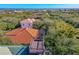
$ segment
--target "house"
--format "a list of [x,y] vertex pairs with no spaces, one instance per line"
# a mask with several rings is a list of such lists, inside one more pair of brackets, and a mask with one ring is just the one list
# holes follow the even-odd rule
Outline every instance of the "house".
[[35,21],[35,19],[28,19],[30,18],[26,19],[20,22],[21,26],[21,28],[18,28],[13,30],[6,33],[6,36],[10,38],[11,41],[15,44],[22,44],[30,46],[29,47],[29,54],[43,54],[44,52],[44,48],[45,50],[44,45],[44,37],[43,39],[44,34],[43,36],[44,32],[39,32],[43,30],[40,30],[32,28],[33,24]]

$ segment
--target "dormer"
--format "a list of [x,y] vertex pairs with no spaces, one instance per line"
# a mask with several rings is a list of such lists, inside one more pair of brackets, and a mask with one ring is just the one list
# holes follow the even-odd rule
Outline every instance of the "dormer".
[[36,19],[32,19],[28,18],[29,19],[25,19],[19,23],[21,23],[21,28],[32,28],[33,24],[33,23],[35,20]]

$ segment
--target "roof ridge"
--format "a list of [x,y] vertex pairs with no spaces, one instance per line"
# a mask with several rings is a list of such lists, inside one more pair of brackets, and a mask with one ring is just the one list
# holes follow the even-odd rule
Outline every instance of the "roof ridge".
[[30,36],[34,38],[35,39],[32,35],[26,30],[28,34],[30,34]]
[[23,32],[24,30],[29,34],[30,34],[30,36],[34,38],[27,30],[26,29],[22,29],[20,32],[20,33],[16,34],[19,35],[21,32],[22,34],[22,30]]
[[[21,28],[16,28],[18,29],[14,29],[9,32],[16,30]],[[9,34],[12,35],[16,35],[14,34]],[[6,34],[8,33],[7,31]],[[20,31],[19,30],[19,32],[20,32]],[[17,32],[17,34],[18,34],[18,33]]]
[[23,33],[21,32],[25,30],[26,29],[22,29],[21,28],[20,33],[17,34],[17,35],[21,33]]
[[[22,29],[23,31],[22,31],[18,34],[17,35],[21,34],[24,30],[26,31],[26,34],[27,32],[30,36],[31,37],[34,39],[35,39],[26,29]],[[33,40],[32,39],[32,41],[33,41]]]

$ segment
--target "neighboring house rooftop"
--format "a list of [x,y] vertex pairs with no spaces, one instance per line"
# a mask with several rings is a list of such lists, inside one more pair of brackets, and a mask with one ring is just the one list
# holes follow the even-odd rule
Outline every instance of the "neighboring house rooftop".
[[9,47],[0,47],[0,55],[12,55],[12,54],[8,48]]
[[28,46],[23,46],[19,45],[21,46],[10,46],[8,47],[12,54],[15,55],[25,55],[29,54],[29,53],[28,49],[29,51]]
[[0,49],[0,55],[28,55],[29,53],[28,49],[29,51],[28,46],[25,46],[21,45],[19,46],[1,46]]
[[27,28],[29,29],[18,28],[16,29],[15,29],[6,33],[6,35],[10,38],[13,43],[18,44],[29,44],[34,40],[32,39],[36,39],[38,36],[39,31],[37,29]]

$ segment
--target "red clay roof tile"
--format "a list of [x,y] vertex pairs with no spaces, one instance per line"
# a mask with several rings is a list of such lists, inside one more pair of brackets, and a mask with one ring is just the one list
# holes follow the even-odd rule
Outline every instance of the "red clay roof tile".
[[6,33],[6,35],[10,38],[13,43],[20,44],[30,44],[34,38],[37,38],[38,34],[38,30],[36,29],[31,29],[33,28],[29,29],[25,29],[19,28],[17,29],[16,29]]

